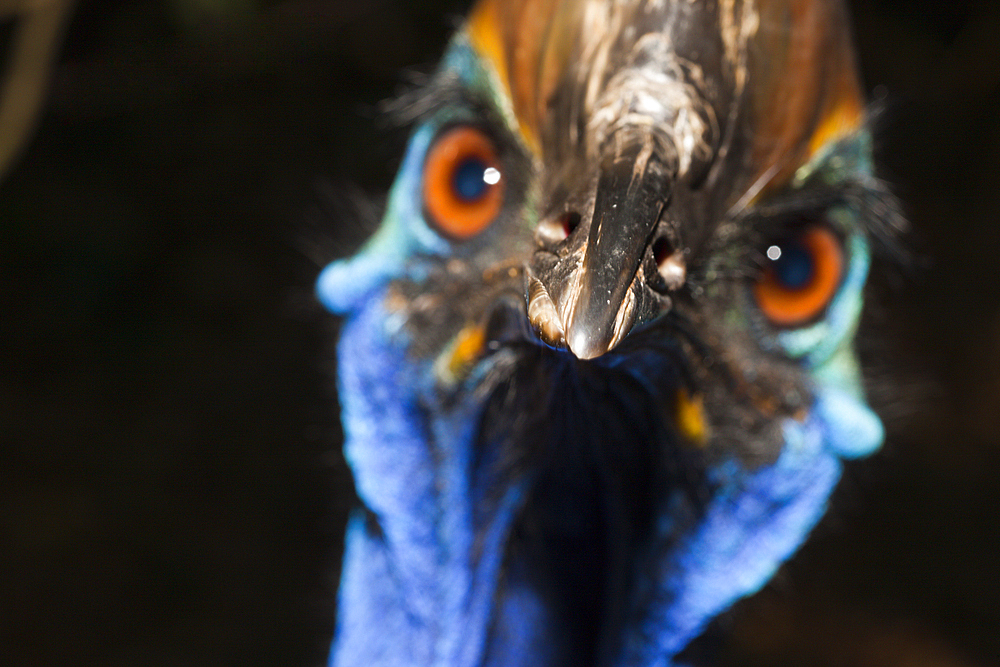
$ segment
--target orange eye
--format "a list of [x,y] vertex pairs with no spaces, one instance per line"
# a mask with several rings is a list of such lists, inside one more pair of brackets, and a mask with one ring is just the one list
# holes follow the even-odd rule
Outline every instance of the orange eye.
[[753,293],[759,308],[772,324],[786,327],[804,324],[822,313],[832,300],[840,284],[844,268],[844,251],[840,240],[829,228],[814,225],[803,230],[796,236],[767,248],[768,265],[753,287]]
[[440,136],[431,147],[424,165],[423,192],[425,209],[434,225],[445,235],[462,240],[470,238],[487,228],[499,214],[503,198],[503,184],[498,160],[492,142],[482,131],[471,127],[457,127]]

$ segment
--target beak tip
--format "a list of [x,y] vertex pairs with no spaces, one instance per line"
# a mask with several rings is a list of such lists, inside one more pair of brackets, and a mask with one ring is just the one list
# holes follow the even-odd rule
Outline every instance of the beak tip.
[[567,347],[578,359],[592,359],[602,355],[608,351],[608,345],[604,344],[599,340],[592,336],[592,332],[583,327],[571,327],[571,330],[567,333],[566,340]]

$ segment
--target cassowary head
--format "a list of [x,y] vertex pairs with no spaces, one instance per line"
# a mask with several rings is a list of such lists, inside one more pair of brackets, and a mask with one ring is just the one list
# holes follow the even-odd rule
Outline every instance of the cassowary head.
[[872,239],[891,227],[892,203],[872,174],[870,141],[844,9],[839,2],[811,0],[482,0],[453,40],[437,75],[412,107],[417,122],[379,230],[357,256],[328,265],[318,280],[318,296],[329,309],[344,316],[338,373],[348,460],[362,505],[349,523],[332,665],[669,665],[713,617],[766,582],[820,518],[845,458],[870,453],[883,440],[880,422],[864,403],[853,345]]

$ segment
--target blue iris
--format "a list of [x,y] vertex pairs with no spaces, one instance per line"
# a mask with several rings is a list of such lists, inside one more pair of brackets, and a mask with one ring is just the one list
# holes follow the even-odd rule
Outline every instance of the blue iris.
[[460,162],[454,170],[452,180],[453,190],[457,197],[467,202],[473,202],[481,198],[486,192],[489,186],[483,178],[488,165],[481,159],[477,157],[468,157]]
[[815,266],[813,255],[807,247],[797,240],[793,240],[781,244],[781,256],[772,262],[772,267],[775,276],[780,284],[788,290],[798,290],[807,286],[814,276]]

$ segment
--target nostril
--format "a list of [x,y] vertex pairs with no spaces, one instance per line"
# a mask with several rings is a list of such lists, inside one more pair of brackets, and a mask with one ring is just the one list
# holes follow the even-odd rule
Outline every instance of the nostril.
[[673,250],[672,246],[666,238],[661,237],[653,244],[653,251],[655,262],[659,268],[667,258],[672,254]]
[[566,212],[560,215],[546,218],[540,222],[536,231],[537,238],[543,245],[551,247],[558,245],[564,241],[576,230],[580,223],[581,219],[580,214],[573,212]]
[[672,244],[665,238],[661,237],[654,242],[652,249],[658,272],[665,283],[667,288],[671,290],[679,289],[684,283],[686,279],[686,263],[682,251],[675,250]]
[[563,231],[566,237],[569,237],[576,229],[579,225],[581,220],[580,214],[573,212],[566,212],[560,219]]

